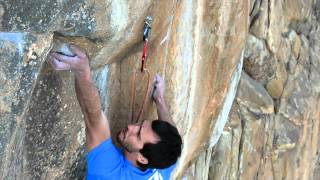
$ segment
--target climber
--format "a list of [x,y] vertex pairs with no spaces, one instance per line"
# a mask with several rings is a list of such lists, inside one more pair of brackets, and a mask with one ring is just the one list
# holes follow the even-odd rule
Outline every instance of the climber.
[[50,54],[48,59],[55,70],[73,70],[75,77],[76,94],[83,114],[86,127],[86,143],[88,151],[87,158],[88,169],[87,176],[87,180],[96,179],[123,179],[128,180],[133,179],[137,180],[144,179],[152,180],[153,179],[169,179],[170,175],[176,164],[176,162],[181,153],[181,147],[182,141],[177,129],[168,111],[164,98],[164,80],[158,75],[156,75],[154,85],[154,91],[152,96],[156,106],[158,115],[158,120],[145,120],[137,124],[132,124],[121,130],[114,141],[116,141],[120,144],[120,148],[116,147],[112,141],[110,134],[109,124],[107,119],[101,108],[100,97],[92,79],[88,59],[83,50],[71,44],[70,48],[75,55],[74,57],[68,56],[54,52]]

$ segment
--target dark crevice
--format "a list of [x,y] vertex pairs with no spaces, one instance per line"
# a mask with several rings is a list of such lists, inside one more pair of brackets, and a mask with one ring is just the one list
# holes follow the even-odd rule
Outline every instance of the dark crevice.
[[256,0],[254,3],[252,11],[250,13],[250,22],[249,29],[251,29],[251,28],[255,23],[258,18],[259,18],[261,11],[260,7],[261,5],[261,0]]
[[242,150],[244,142],[244,136],[243,134],[245,127],[244,128],[245,124],[244,126],[245,123],[241,114],[241,109],[240,112],[238,114],[241,124],[241,132],[239,145],[238,154],[238,161],[237,174],[239,178],[240,175],[240,171],[241,161],[242,151],[244,150]]

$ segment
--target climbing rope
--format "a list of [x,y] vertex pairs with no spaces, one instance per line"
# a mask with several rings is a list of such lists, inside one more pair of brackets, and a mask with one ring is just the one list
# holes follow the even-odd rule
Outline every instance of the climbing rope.
[[137,82],[136,81],[138,74],[138,72],[135,72],[132,77],[132,87],[131,94],[132,92],[131,103],[131,108],[132,112],[131,117],[131,123],[135,123],[139,122],[142,114],[143,114],[145,105],[147,100],[148,95],[150,90],[150,73],[148,69],[146,68],[147,50],[148,36],[151,29],[151,26],[152,18],[148,16],[145,21],[144,27],[143,38],[144,45],[143,46],[143,51],[141,61],[141,66],[140,71],[142,75],[143,76],[147,75],[147,86],[143,100],[137,117],[135,120],[135,108],[136,90],[136,86]]
[[137,72],[133,75],[132,82],[132,100],[131,98],[132,105],[131,103],[132,111],[132,116],[131,123],[136,123],[140,121],[142,113],[144,112],[144,108],[146,103],[150,88],[150,74],[148,70],[146,69],[145,68],[144,72],[147,76],[147,88],[146,88],[144,97],[138,114],[135,121],[135,105],[136,87],[136,82]]

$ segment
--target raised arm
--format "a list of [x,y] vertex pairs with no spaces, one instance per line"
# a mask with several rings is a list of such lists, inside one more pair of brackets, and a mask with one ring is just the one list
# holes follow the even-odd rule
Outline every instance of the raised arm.
[[75,46],[71,45],[70,48],[75,53],[75,57],[66,56],[58,53],[51,53],[49,59],[54,69],[59,70],[73,70],[75,74],[75,85],[77,97],[84,117],[86,128],[86,141],[88,150],[92,149],[108,138],[110,138],[110,130],[108,122],[106,117],[102,111],[101,106],[100,98],[97,90],[92,80],[91,75],[88,59],[85,53],[79,48]]
[[155,78],[153,95],[153,99],[156,105],[158,117],[161,120],[166,121],[175,126],[175,125],[174,121],[173,121],[166,104],[164,96],[164,80],[157,74]]

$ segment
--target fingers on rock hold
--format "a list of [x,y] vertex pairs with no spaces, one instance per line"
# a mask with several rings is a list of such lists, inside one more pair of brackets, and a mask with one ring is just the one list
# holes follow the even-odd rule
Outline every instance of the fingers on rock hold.
[[50,62],[55,70],[66,70],[70,69],[70,66],[67,64],[58,60],[59,59],[53,58],[52,58]]
[[77,55],[75,56],[83,57],[87,56],[86,55],[85,51],[79,47],[75,45],[71,44],[70,47],[70,49],[73,50],[71,51]]
[[58,60],[59,61],[67,63],[71,63],[77,60],[78,58],[77,56],[73,57],[67,56],[57,53],[53,53],[52,56],[52,57]]

